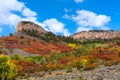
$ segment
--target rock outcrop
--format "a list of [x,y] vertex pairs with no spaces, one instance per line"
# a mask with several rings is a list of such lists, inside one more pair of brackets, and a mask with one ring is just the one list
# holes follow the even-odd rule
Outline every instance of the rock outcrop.
[[23,31],[23,29],[26,30],[33,30],[38,32],[39,33],[46,34],[48,32],[45,30],[40,26],[32,22],[28,21],[22,21],[18,23],[16,29],[16,33],[19,33]]
[[94,39],[98,38],[105,39],[114,38],[118,38],[119,37],[120,39],[120,31],[83,31],[85,32],[81,32],[74,34],[72,37],[75,39],[79,39],[77,40],[82,39]]

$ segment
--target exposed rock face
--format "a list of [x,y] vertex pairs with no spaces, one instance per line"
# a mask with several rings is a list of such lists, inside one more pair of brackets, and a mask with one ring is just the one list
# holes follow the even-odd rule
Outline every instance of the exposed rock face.
[[82,32],[75,34],[72,36],[74,39],[79,39],[77,40],[82,39],[96,39],[97,38],[106,39],[119,37],[120,39],[120,31],[87,31],[89,32],[85,31],[83,32]]
[[19,54],[25,57],[34,56],[40,56],[37,54],[33,54],[23,51],[25,50],[15,48],[11,49],[6,48],[2,48],[2,51],[7,53],[7,55],[11,56]]
[[48,32],[45,30],[40,26],[32,22],[26,21],[22,21],[18,23],[16,29],[16,33],[22,32],[23,28],[25,30],[34,30],[39,32],[37,33],[43,33],[44,34]]

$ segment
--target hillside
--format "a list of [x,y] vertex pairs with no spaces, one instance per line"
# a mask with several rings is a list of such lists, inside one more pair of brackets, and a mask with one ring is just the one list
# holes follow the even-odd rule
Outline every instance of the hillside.
[[48,42],[48,43],[50,42],[55,43],[61,42],[65,43],[63,42],[67,43],[71,43],[69,42],[73,43],[77,43],[77,40],[73,39],[72,37],[68,37],[57,35],[52,32],[44,30],[42,27],[32,22],[26,21],[21,21],[21,23],[20,21],[16,27],[16,32],[12,35],[18,37],[18,36],[21,37],[26,37],[32,39],[36,39],[40,40],[44,42]]
[[[28,38],[22,37],[24,38],[18,37],[3,37],[5,38],[0,38],[1,44],[2,50],[3,48],[4,53],[9,54],[11,53],[12,55],[14,51],[14,49],[20,49],[26,52],[33,54],[35,54],[43,56],[48,55],[52,52],[58,52],[56,53],[64,52],[68,52],[72,50],[71,48],[66,46],[67,45],[61,44],[56,45],[52,43],[46,43],[42,41]],[[18,54],[17,50],[14,54]],[[9,51],[13,50],[12,51],[12,52]]]
[[101,39],[105,39],[116,38],[120,38],[120,31],[111,31],[107,30],[109,31],[101,30],[96,30],[92,31],[85,31],[77,33],[71,36],[75,39],[79,39],[77,40],[83,39],[81,40],[86,39],[97,39],[95,38]]
[[[118,76],[119,72],[115,69],[114,73],[110,73],[114,70],[110,70],[107,68],[114,69],[110,66],[116,65],[114,67],[118,69],[120,68],[118,68],[120,61],[120,44],[119,31],[96,31],[82,32],[74,35],[72,39],[72,37],[59,36],[51,32],[49,32],[45,31],[42,27],[35,24],[36,23],[23,21],[19,22],[16,29],[16,33],[10,35],[5,37],[0,37],[0,61],[4,63],[5,64],[4,60],[6,63],[5,68],[7,64],[8,65],[14,67],[10,70],[14,73],[11,74],[16,74],[9,78],[12,80],[14,79],[18,80],[22,80],[26,78],[26,80],[29,78],[34,78],[32,77],[36,78],[31,80],[35,80],[63,80],[61,79],[70,80],[85,80],[83,79],[92,80],[97,80],[101,79],[106,78],[106,80],[109,80],[110,78],[109,74],[116,78],[116,80],[120,78]],[[77,40],[75,39],[80,39],[79,36],[77,35],[81,35],[81,37],[87,40]],[[102,72],[105,76],[101,77],[101,72],[98,71],[110,71],[108,72]],[[99,74],[100,75],[95,75],[92,71]],[[0,64],[1,65],[2,65],[0,68],[4,68],[3,64]],[[105,66],[100,68],[98,67],[102,65],[104,65]],[[102,39],[96,40],[98,38],[104,38],[106,39]],[[112,75],[116,73],[118,75]],[[78,37],[74,37],[74,36],[78,36]],[[9,71],[9,70],[10,69],[6,70]],[[16,70],[16,71],[12,71],[14,70]],[[75,73],[75,75],[72,74]],[[94,36],[89,36],[92,35]],[[93,39],[95,40],[91,40],[92,39]]]
[[[68,47],[66,43],[63,42],[67,39],[72,39],[68,37],[66,37],[58,36],[51,32],[48,32],[45,30],[40,26],[32,22],[26,21],[22,21],[18,23],[16,27],[16,32],[14,34],[10,34],[9,36],[4,37],[0,37],[0,45],[3,52],[3,54],[7,54],[13,56],[11,55],[20,54],[25,57],[32,56],[36,56],[41,55],[39,56],[44,56],[48,55],[53,52],[59,53],[63,53],[72,51],[72,48]],[[65,42],[70,41],[68,40]],[[62,44],[63,43],[65,44]]]

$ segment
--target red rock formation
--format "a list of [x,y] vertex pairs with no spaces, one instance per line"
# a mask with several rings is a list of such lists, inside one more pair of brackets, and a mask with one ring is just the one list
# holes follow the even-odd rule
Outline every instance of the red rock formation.
[[17,34],[18,32],[22,32],[23,28],[25,30],[29,30],[27,29],[32,30],[37,30],[39,34],[40,33],[43,33],[44,34],[48,32],[45,30],[40,26],[32,22],[26,21],[22,21],[18,23],[16,29]]

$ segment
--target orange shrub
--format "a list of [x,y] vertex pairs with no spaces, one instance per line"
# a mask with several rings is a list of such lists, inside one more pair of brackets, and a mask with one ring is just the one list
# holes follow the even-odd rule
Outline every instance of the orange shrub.
[[56,65],[54,64],[49,63],[49,64],[46,65],[47,69],[53,70],[57,69]]
[[19,65],[19,60],[11,60],[11,62],[17,65]]
[[68,64],[72,66],[72,67],[76,67],[78,62],[79,63],[81,62],[78,60],[74,60],[68,63]]
[[112,66],[113,64],[113,62],[111,61],[107,61],[103,64],[106,66]]
[[86,65],[84,68],[84,70],[91,70],[99,66],[97,65],[99,64],[94,63],[92,64]]
[[61,63],[58,67],[58,69],[63,70],[61,69],[65,69],[66,66],[62,64]]

